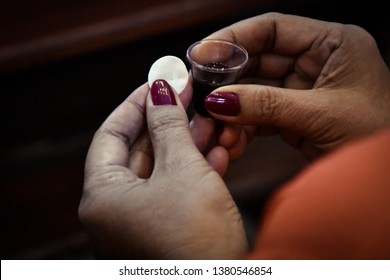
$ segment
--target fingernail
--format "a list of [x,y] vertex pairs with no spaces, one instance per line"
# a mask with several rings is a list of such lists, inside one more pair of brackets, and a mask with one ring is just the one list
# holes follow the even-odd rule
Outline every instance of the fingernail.
[[238,96],[234,93],[228,92],[216,92],[208,95],[205,100],[205,107],[210,111],[214,113],[229,116],[236,116],[240,114],[240,105]]
[[158,80],[154,81],[151,87],[151,95],[153,104],[157,106],[162,105],[177,105],[174,92],[173,91],[170,85],[164,80]]

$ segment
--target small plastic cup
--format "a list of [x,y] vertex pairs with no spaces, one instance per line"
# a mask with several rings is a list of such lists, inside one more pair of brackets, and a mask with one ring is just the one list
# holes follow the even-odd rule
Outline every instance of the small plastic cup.
[[218,87],[236,83],[244,67],[248,60],[248,53],[242,46],[225,40],[209,39],[204,39],[193,44],[187,49],[186,56],[187,61],[190,63],[193,80],[193,97],[192,101],[195,112],[205,117],[211,117],[204,105],[205,97]]

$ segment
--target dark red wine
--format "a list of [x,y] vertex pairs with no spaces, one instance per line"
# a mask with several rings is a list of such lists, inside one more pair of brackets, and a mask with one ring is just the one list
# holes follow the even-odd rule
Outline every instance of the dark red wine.
[[194,81],[193,79],[193,96],[192,101],[194,110],[199,114],[205,117],[212,117],[208,112],[204,105],[204,103],[206,96],[219,87],[224,85],[231,84],[235,82],[238,74],[234,71],[229,71],[229,67],[226,63],[216,62],[205,65],[203,65],[209,69],[205,70],[193,72]]
[[221,85],[216,85],[205,83],[201,81],[194,79],[193,84],[193,95],[192,99],[194,111],[205,117],[211,117],[211,115],[210,115],[205,107],[204,103],[206,96],[210,94],[213,91]]

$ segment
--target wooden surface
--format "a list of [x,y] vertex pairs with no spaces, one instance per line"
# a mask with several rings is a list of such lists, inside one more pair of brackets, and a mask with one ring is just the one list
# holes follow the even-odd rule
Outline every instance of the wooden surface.
[[70,1],[61,0],[57,1],[7,1],[3,6],[0,12],[0,74],[53,60],[57,60],[88,52],[94,51],[137,40],[144,37],[181,29],[208,21],[227,17],[232,15],[257,9],[269,7],[271,3],[275,4],[277,1],[264,0],[260,1],[242,0],[238,2],[234,0],[209,0],[205,1],[193,0],[163,0],[136,1],[114,0],[110,1],[100,0]]

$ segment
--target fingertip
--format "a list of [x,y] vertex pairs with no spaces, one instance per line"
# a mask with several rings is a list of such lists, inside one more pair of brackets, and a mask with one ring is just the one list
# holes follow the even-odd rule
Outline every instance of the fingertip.
[[210,150],[210,151],[206,157],[207,162],[208,162],[213,169],[214,169],[222,178],[226,172],[228,168],[229,160],[229,155],[228,151],[224,148],[220,146],[217,146]]
[[241,157],[244,153],[248,142],[246,133],[242,131],[238,140],[235,144],[235,145],[228,149],[229,157],[230,161],[232,161],[236,160]]
[[202,117],[197,114],[195,114],[190,123],[190,129],[193,140],[196,146],[200,152],[203,152],[208,146],[212,138],[214,130],[215,124],[214,120],[207,118]]
[[171,86],[167,81],[162,79],[158,79],[151,83],[150,88],[150,94],[153,105],[157,106],[168,105],[177,105],[176,97],[177,95],[174,90]]
[[218,144],[228,149],[234,146],[239,140],[241,136],[241,134],[242,126],[236,125],[234,124],[217,121],[216,129],[216,133],[217,139]]
[[233,92],[211,92],[206,98],[204,104],[208,111],[215,114],[227,116],[232,116],[232,117],[240,115],[241,108],[239,99],[238,95]]

